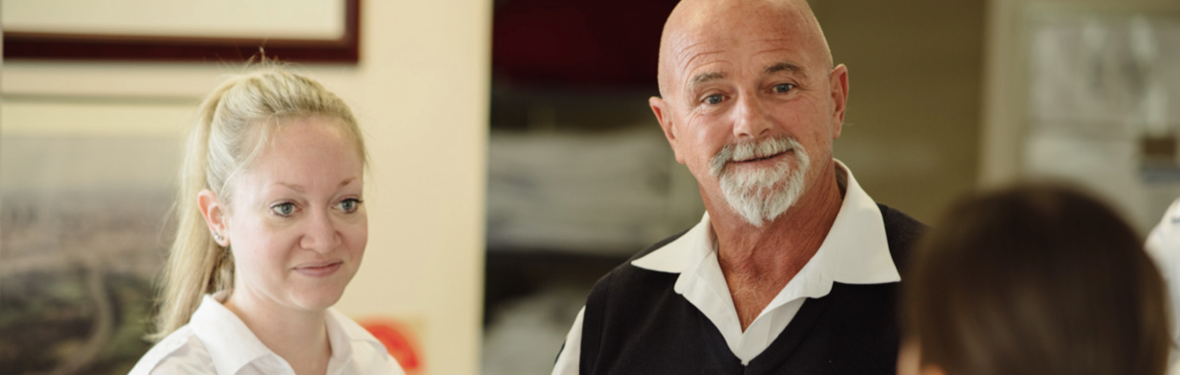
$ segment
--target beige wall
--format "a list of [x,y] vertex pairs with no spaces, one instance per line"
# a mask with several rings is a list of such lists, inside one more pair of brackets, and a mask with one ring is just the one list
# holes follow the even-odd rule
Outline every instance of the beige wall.
[[[482,303],[485,173],[490,47],[491,1],[482,0],[434,0],[430,1],[362,1],[362,58],[358,66],[308,65],[300,67],[351,102],[368,136],[373,173],[366,188],[370,215],[370,238],[364,266],[337,307],[353,317],[385,315],[407,319],[422,331],[427,374],[473,374],[477,372]],[[5,136],[50,136],[171,137],[177,141],[192,118],[197,100],[217,84],[221,75],[241,70],[232,63],[177,64],[4,61],[0,82],[4,100],[0,128]]]
[[[850,77],[850,101],[844,132],[835,145],[835,156],[849,165],[861,183],[878,202],[894,206],[930,224],[955,196],[983,187],[1001,186],[1034,176],[1026,169],[1027,117],[1027,60],[1022,32],[1026,15],[1039,9],[1074,9],[1094,11],[1177,11],[1176,0],[968,0],[964,1],[914,0],[892,1],[810,0],[830,44],[836,62],[848,65]],[[1105,197],[1127,213],[1141,231],[1151,227],[1174,196],[1173,188],[1147,187],[1143,192],[1112,194]],[[1144,194],[1164,197],[1151,204],[1137,196]]]
[[835,62],[845,64],[849,71],[849,105],[841,137],[834,145],[835,156],[849,166],[860,183],[876,201],[901,210],[930,225],[954,197],[975,187],[976,177],[982,67],[985,0],[910,0],[896,1],[810,0],[830,45]]

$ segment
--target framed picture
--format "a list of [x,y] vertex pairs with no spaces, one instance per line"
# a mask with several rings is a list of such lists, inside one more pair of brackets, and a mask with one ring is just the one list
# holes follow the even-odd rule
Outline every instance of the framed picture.
[[1027,175],[1065,179],[1079,183],[1107,200],[1124,212],[1140,230],[1146,231],[1155,225],[1167,207],[1180,193],[1180,95],[1180,31],[1180,7],[1161,8],[1139,7],[1121,3],[1113,6],[1096,6],[1045,4],[1027,9],[1022,22],[1023,87],[1022,158],[1021,170]]
[[359,56],[360,21],[359,0],[262,0],[246,2],[227,0],[188,1],[180,0],[117,0],[98,2],[84,2],[64,0],[5,0],[3,4],[3,59],[141,61],[244,61],[261,53],[285,61],[323,63],[357,63]]

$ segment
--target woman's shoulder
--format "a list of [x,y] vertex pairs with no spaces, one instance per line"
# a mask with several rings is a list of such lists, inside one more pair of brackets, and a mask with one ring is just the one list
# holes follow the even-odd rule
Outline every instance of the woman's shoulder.
[[175,374],[216,374],[211,357],[201,341],[193,332],[189,325],[185,325],[167,336],[151,348],[137,363],[128,375]]

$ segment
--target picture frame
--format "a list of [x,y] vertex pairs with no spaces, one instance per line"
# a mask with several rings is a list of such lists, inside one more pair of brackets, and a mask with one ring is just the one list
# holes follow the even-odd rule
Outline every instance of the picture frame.
[[172,36],[63,32],[34,32],[5,30],[3,37],[3,59],[9,60],[141,61],[170,62],[229,61],[245,61],[261,53],[290,62],[356,64],[360,56],[360,0],[335,0],[343,2],[344,10],[343,34],[335,40],[317,39],[204,36]]

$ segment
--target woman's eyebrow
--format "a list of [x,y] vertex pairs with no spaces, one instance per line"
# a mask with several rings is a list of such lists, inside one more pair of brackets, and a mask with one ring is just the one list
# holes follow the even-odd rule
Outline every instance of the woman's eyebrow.
[[[275,185],[280,185],[300,193],[304,193],[304,187],[298,184],[283,182],[276,182]],[[341,187],[349,185],[353,182],[358,180],[358,177],[349,177],[341,182],[338,186]]]
[[277,182],[276,185],[279,185],[303,194],[304,190],[304,189],[302,185],[295,184],[291,183],[281,182]]

